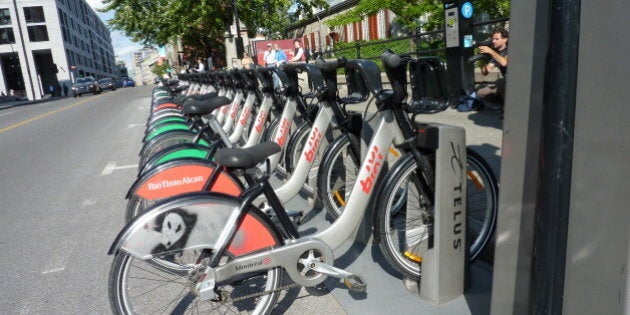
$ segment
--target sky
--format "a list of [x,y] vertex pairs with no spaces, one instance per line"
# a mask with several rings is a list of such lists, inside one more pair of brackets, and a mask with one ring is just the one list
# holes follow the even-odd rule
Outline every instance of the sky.
[[[142,48],[142,45],[133,42],[127,37],[123,34],[117,31],[111,31],[112,43],[117,60],[123,60],[126,64],[128,68],[133,68],[132,57],[132,52],[133,52]],[[107,20],[113,18],[113,11],[103,13],[96,10],[96,9],[104,7],[101,0],[86,0],[87,3],[94,9],[96,13],[101,19],[101,20],[107,24]]]

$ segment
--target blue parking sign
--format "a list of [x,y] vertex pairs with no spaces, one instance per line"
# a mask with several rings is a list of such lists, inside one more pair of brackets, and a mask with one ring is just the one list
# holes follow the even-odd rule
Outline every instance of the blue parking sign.
[[471,18],[473,14],[473,6],[470,2],[466,2],[462,4],[461,9],[461,13],[464,18]]

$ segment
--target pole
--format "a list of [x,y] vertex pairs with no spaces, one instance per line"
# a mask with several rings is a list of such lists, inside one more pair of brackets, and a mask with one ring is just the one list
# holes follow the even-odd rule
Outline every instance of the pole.
[[23,33],[19,16],[19,13],[17,5],[16,0],[13,0],[14,8],[14,9],[16,13],[16,18],[18,25],[19,35],[25,59],[25,62],[27,70],[28,77],[30,85],[33,98],[35,98],[35,92],[33,84],[33,81],[31,76],[30,65],[27,54],[25,44],[24,37]]
[[318,20],[318,29],[319,27],[318,34],[318,51],[321,53],[323,53],[321,45],[321,29],[322,31],[321,24],[321,20],[318,13],[316,16]]
[[581,0],[551,0],[551,18],[549,31],[550,37],[548,59],[546,70],[543,110],[542,137],[539,174],[538,201],[536,212],[534,250],[531,295],[532,314],[562,314],[563,304],[568,233],[572,194],[572,169],[578,71],[578,60],[580,32],[580,18]]
[[243,58],[244,47],[243,40],[241,36],[240,24],[239,22],[237,5],[237,1],[235,0],[233,2],[234,14],[236,30],[237,35],[236,40],[236,56],[239,60]]

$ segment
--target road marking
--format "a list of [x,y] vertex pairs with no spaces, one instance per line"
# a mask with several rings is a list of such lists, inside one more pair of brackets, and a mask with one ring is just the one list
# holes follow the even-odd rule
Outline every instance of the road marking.
[[139,127],[144,127],[147,125],[145,124],[129,124],[127,128],[130,129],[130,128]]
[[93,199],[86,199],[82,202],[82,206],[91,206],[96,204],[97,201],[94,197]]
[[48,270],[42,272],[42,274],[46,274],[60,272],[65,270],[65,268],[61,267],[60,268],[56,268]]
[[0,130],[0,133],[2,133],[13,129],[18,127],[38,120],[54,114],[77,106],[85,103],[91,100],[97,96],[93,96],[93,97],[88,98],[73,104],[52,111],[20,122],[13,125]]
[[5,113],[0,114],[0,116],[3,116],[8,115],[14,113],[14,111],[10,111]]
[[137,168],[138,166],[134,164],[135,165],[116,166],[116,162],[111,162],[107,164],[100,175],[100,176],[109,175],[113,173],[113,171],[118,170],[132,168]]

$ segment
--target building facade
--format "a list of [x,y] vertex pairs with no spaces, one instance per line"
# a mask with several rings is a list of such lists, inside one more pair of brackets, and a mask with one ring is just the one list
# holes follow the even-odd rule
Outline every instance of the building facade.
[[97,78],[118,76],[110,33],[106,26],[87,3],[83,0],[0,0],[0,91],[7,93],[12,91],[17,95],[33,99],[41,99],[45,94],[62,95],[65,86],[69,89],[75,77],[92,76]]
[[156,49],[146,47],[132,53],[133,58],[134,70],[133,78],[138,85],[147,84],[153,81],[155,76],[152,71],[153,66],[161,59],[158,50]]
[[326,25],[326,21],[341,13],[351,9],[356,6],[359,2],[358,0],[329,0],[329,8],[325,10],[316,9],[312,18],[307,18],[301,19],[286,30],[291,38],[301,38],[304,47],[314,52],[323,52],[334,49],[335,43],[340,42],[368,41],[372,40],[391,38],[391,26],[395,17],[394,13],[386,9],[382,10],[375,14],[364,17],[362,21],[331,28]]

